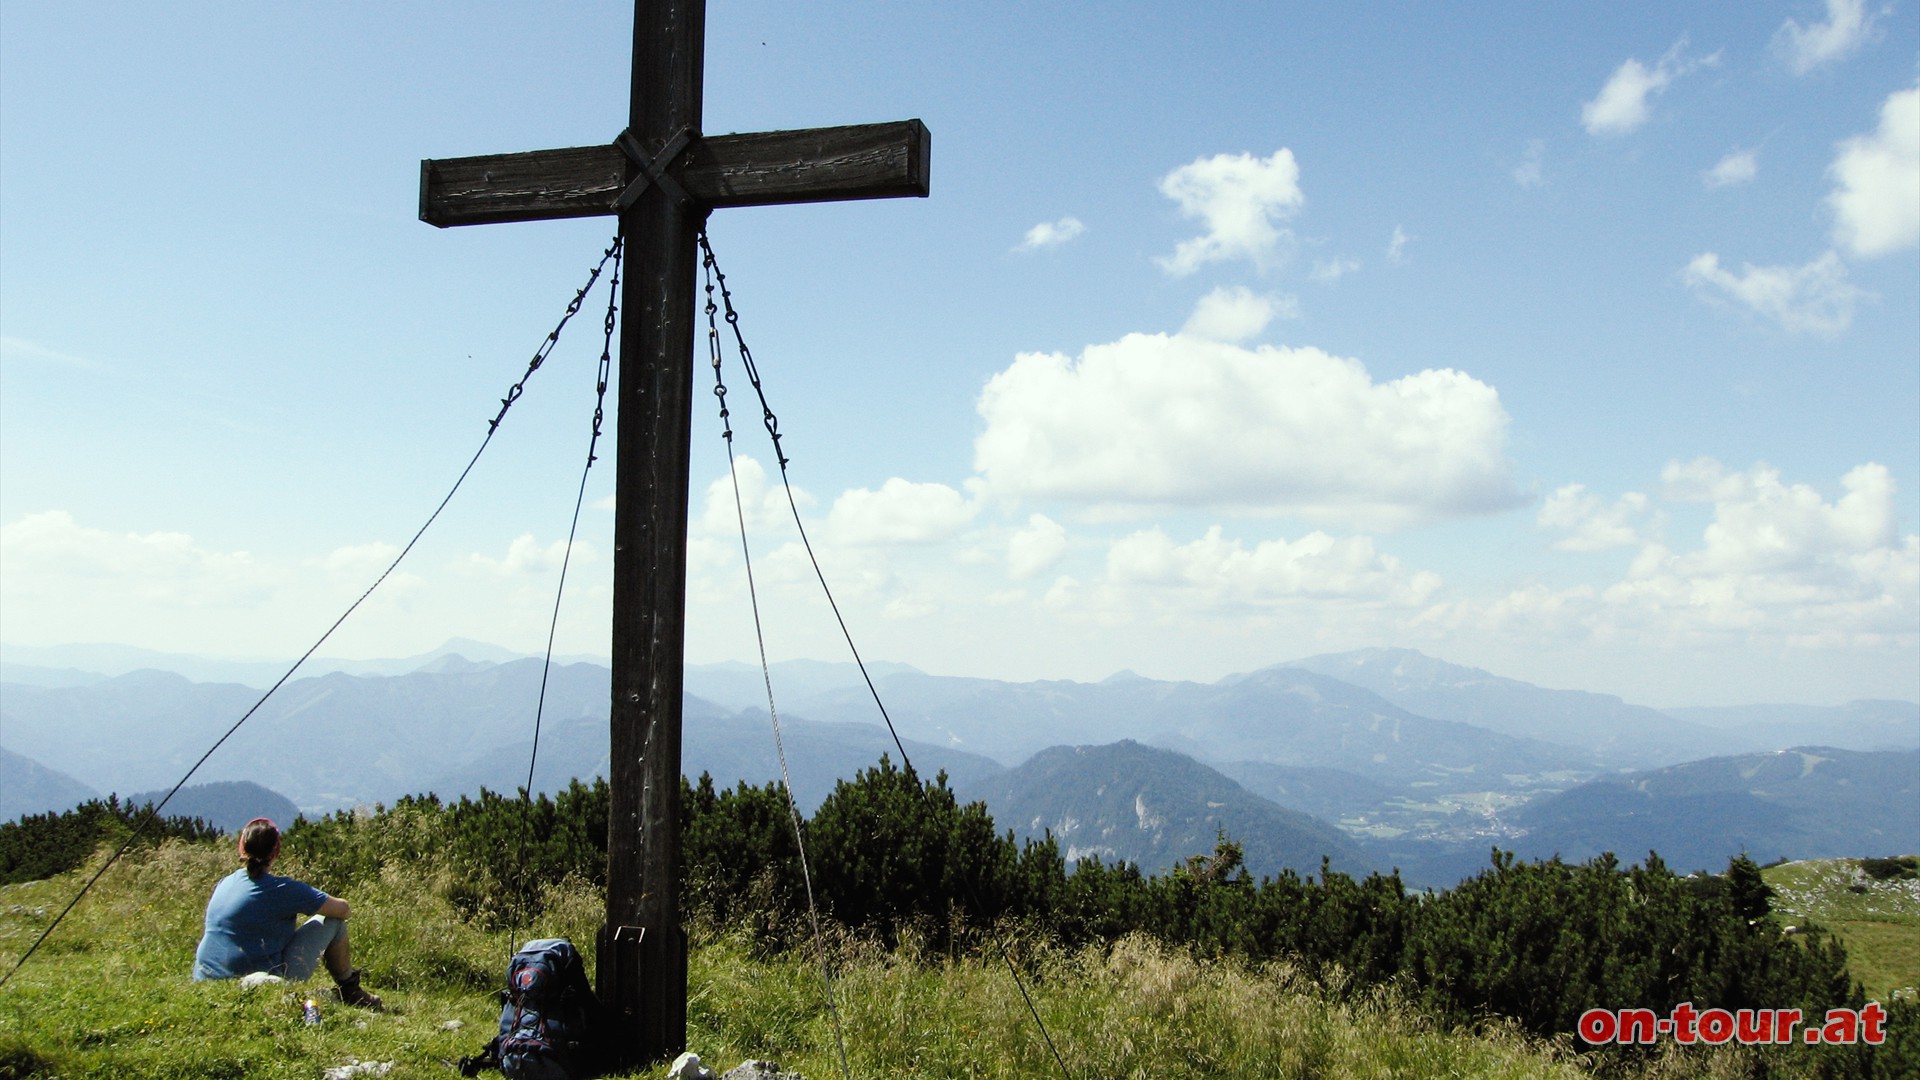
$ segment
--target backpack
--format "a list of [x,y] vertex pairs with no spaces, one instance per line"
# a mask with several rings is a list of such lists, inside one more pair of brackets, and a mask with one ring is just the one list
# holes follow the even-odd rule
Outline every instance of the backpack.
[[560,938],[529,940],[509,961],[497,1036],[481,1056],[461,1062],[461,1072],[472,1077],[482,1068],[496,1067],[511,1080],[575,1080],[588,1075],[595,1064],[594,1041],[600,1008],[586,977],[583,961],[570,941]]

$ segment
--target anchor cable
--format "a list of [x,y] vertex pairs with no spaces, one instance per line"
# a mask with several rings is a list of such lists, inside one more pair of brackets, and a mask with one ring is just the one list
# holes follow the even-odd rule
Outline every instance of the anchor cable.
[[831,1018],[842,1075],[850,1080],[852,1076],[847,1056],[845,1034],[835,998],[832,966],[824,943],[803,834],[801,815],[797,806],[774,695],[753,571],[742,497],[733,445],[733,432],[726,400],[728,391],[721,374],[722,355],[719,332],[715,322],[714,275],[718,272],[702,229],[699,237],[703,251],[702,266],[705,282],[709,353],[715,381],[714,389],[726,448],[754,628],[789,818],[798,853],[807,901],[812,937],[821,967],[826,1003]]
[[395,558],[374,581],[203,755],[195,762],[158,803],[150,803],[126,839],[102,865],[0,979],[0,988],[6,985],[108,871],[157,820],[162,809],[221,746],[266,703],[398,567],[454,497],[474,469],[511,406],[519,399],[529,379],[542,366],[568,322],[579,311],[582,301],[619,248],[617,239],[569,304],[559,322],[540,345],[520,379],[509,389],[481,442],[449,490]]
[[558,620],[588,477],[596,459],[597,444],[602,434],[604,418],[604,398],[610,379],[612,339],[617,319],[622,240],[617,237],[610,250],[613,264],[603,336],[603,350],[599,359],[596,389],[596,399],[590,439],[562,560],[547,641],[535,716],[532,749],[530,753],[525,795],[530,800],[534,785],[534,769],[537,758],[545,698],[552,662]]
[[[695,235],[705,264],[711,267],[742,364],[762,408],[764,425],[770,437],[779,465],[785,495],[796,528],[819,583],[870,694],[896,746],[907,774],[918,779],[908,754],[856,644],[807,535],[789,476],[789,461],[782,446],[777,417],[769,405],[759,373],[739,325],[739,318],[724,276],[717,264],[704,226]],[[989,926],[988,933],[992,937],[1013,980],[1061,1073],[1071,1080],[1072,1074],[1040,1015],[1003,935]],[[985,909],[970,877],[961,877],[977,910]],[[924,804],[934,813],[934,804],[924,785],[916,784]],[[722,397],[724,418],[724,386],[715,392]]]

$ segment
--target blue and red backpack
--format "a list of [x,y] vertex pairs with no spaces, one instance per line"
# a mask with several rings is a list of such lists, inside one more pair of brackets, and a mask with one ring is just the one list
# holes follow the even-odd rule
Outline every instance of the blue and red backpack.
[[577,1080],[594,1072],[599,1005],[588,982],[581,957],[570,941],[560,938],[530,940],[515,953],[509,963],[497,1036],[481,1057],[461,1062],[462,1072],[472,1077],[481,1068],[496,1067],[512,1080]]

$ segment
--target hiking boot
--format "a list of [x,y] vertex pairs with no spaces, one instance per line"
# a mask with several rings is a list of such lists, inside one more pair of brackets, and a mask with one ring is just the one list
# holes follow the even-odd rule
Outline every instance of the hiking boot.
[[364,989],[361,985],[362,970],[355,968],[345,978],[337,978],[336,982],[341,1002],[345,1005],[364,1008],[374,1011],[380,1011],[383,1007],[383,1002],[378,996]]

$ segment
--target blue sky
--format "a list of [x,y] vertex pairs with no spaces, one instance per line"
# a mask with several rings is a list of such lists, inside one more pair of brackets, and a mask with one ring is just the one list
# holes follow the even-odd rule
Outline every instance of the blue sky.
[[[934,133],[932,198],[718,211],[710,227],[783,428],[810,528],[865,656],[1003,679],[1212,678],[1314,653],[1393,644],[1547,685],[1602,690],[1653,706],[1920,696],[1920,23],[1913,4],[1110,5],[711,2],[704,123],[711,134],[920,117]],[[442,494],[612,231],[611,218],[437,230],[415,220],[419,159],[608,142],[624,121],[630,6],[480,4],[455,21],[438,5],[20,4],[0,18],[0,639],[17,646],[106,641],[237,658],[296,657],[371,580]],[[358,657],[413,655],[456,635],[539,650],[590,418],[597,333],[584,318],[568,333],[441,524],[322,653]],[[687,653],[695,662],[755,656],[721,444],[705,397],[696,404]],[[845,659],[833,625],[769,498],[769,452],[745,432],[739,444],[771,655]],[[605,654],[613,479],[606,463],[592,477],[558,647]]]

